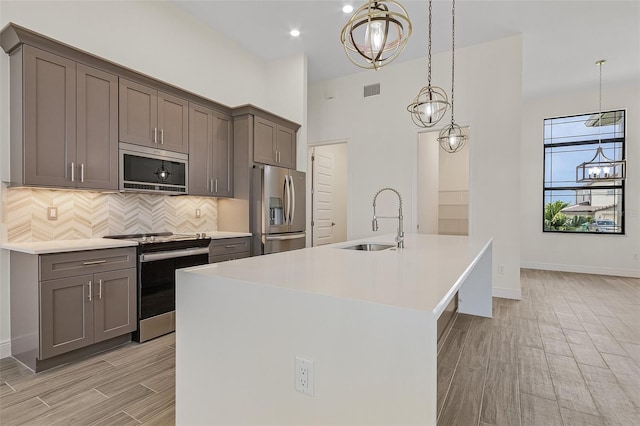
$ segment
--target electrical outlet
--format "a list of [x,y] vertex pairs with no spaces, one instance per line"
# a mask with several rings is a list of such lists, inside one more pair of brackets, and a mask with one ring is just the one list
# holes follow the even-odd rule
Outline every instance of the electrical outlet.
[[296,391],[312,396],[314,395],[314,374],[313,361],[297,357],[296,356],[295,361],[295,387]]
[[58,211],[57,207],[48,207],[47,210],[47,219],[52,221],[58,219]]
[[498,265],[498,274],[504,274],[504,265]]
[[197,219],[201,218],[201,209],[197,208],[196,210],[195,208],[195,218]]

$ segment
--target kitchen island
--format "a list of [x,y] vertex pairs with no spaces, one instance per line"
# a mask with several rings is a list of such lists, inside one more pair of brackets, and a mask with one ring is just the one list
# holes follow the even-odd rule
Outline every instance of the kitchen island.
[[[491,240],[480,242],[465,237],[409,234],[405,238],[405,248],[367,252],[342,248],[364,242],[393,244],[394,235],[390,235],[185,269],[177,271],[176,300],[176,424],[412,424],[436,425],[437,342],[436,321],[457,293],[459,312],[491,317]],[[311,361],[307,364],[306,394],[296,391],[296,357]]]

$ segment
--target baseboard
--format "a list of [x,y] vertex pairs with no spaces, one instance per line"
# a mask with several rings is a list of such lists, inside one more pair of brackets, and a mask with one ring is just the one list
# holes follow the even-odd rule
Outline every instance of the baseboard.
[[11,342],[9,339],[8,341],[2,342],[0,344],[0,359],[6,358],[11,356]]
[[549,263],[521,262],[521,268],[530,269],[555,271],[564,272],[582,273],[589,274],[615,276],[636,278],[640,278],[640,267],[636,270],[601,267],[598,267],[579,265],[553,264]]
[[520,289],[510,289],[492,287],[492,296],[494,297],[510,299],[518,300],[522,300],[522,294]]

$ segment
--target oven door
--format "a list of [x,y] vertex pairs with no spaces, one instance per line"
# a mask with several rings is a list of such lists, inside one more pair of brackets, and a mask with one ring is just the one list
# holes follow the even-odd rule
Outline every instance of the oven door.
[[140,255],[138,309],[139,320],[143,320],[175,310],[175,273],[177,269],[206,264],[208,263],[208,248],[197,248],[199,249],[184,250],[178,253],[172,252],[160,252]]

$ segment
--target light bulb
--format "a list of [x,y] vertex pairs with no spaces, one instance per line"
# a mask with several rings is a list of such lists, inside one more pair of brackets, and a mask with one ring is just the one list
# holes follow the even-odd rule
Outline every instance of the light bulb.
[[457,144],[457,140],[458,138],[454,135],[450,135],[449,138],[449,143],[450,147],[454,148]]
[[433,116],[434,113],[433,106],[431,102],[425,102],[423,105],[422,113],[427,117],[429,118]]
[[378,21],[372,21],[367,24],[365,35],[365,51],[369,54],[372,59],[376,57],[380,52],[383,46],[384,34],[383,27],[383,23]]

